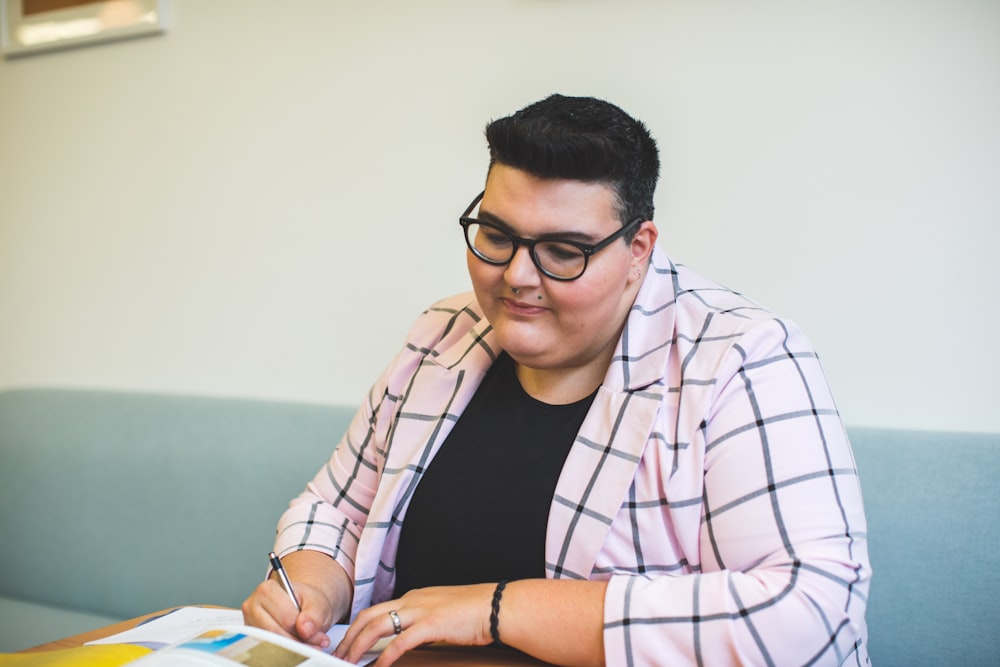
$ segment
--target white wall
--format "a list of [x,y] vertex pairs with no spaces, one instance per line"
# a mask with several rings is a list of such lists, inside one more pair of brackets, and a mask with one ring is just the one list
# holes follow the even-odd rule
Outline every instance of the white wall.
[[468,287],[457,216],[482,184],[485,167],[483,125],[553,91],[606,97],[646,121],[661,144],[664,177],[657,199],[662,245],[671,255],[801,323],[819,349],[845,417],[852,424],[1000,431],[997,255],[1000,235],[1000,3],[985,0],[697,1],[629,0],[389,0],[377,2],[234,0],[173,0],[172,29],[163,36],[0,62],[0,386],[78,386],[355,403],[398,345],[412,318],[433,299]]

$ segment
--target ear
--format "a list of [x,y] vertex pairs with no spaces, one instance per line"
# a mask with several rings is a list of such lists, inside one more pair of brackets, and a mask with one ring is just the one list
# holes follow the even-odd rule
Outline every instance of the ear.
[[650,220],[642,223],[635,234],[631,242],[630,249],[632,256],[630,267],[630,278],[634,279],[641,278],[652,254],[658,235],[658,230],[654,222]]

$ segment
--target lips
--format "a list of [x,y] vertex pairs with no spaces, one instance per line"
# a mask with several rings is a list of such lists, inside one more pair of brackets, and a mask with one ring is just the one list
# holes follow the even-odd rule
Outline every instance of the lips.
[[546,311],[548,309],[527,302],[519,301],[507,298],[500,299],[506,311],[512,315],[527,316],[537,315]]

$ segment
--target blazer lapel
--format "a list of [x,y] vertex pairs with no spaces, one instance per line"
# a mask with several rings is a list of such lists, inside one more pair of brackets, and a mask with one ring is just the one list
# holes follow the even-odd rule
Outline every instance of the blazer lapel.
[[381,478],[358,548],[357,562],[368,566],[356,573],[356,590],[355,613],[375,600],[389,599],[394,583],[395,556],[403,516],[420,478],[477,389],[495,354],[489,343],[488,323],[484,320],[436,358],[423,359],[404,387],[389,387],[399,392],[400,400],[384,438],[385,448]]
[[675,318],[674,267],[654,250],[653,262],[628,318],[613,361],[568,456],[556,488],[547,526],[546,547],[546,568],[548,576],[588,579],[600,550],[633,482],[644,448],[652,436],[664,400],[664,376],[670,354]]

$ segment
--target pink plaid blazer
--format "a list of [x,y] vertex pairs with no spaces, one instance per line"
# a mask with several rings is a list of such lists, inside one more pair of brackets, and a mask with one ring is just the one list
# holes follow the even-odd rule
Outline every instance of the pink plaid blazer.
[[[548,577],[608,580],[604,612],[606,663],[613,665],[868,665],[864,614],[870,576],[863,505],[851,450],[817,356],[801,331],[742,296],[705,279],[657,251],[627,321],[609,370],[565,462],[550,509],[546,542],[546,568]],[[281,553],[307,548],[330,554],[352,575],[356,586],[352,614],[392,595],[398,535],[416,484],[499,352],[496,340],[473,296],[466,293],[436,303],[417,320],[402,349],[379,378],[331,458],[280,519],[276,549]]]

